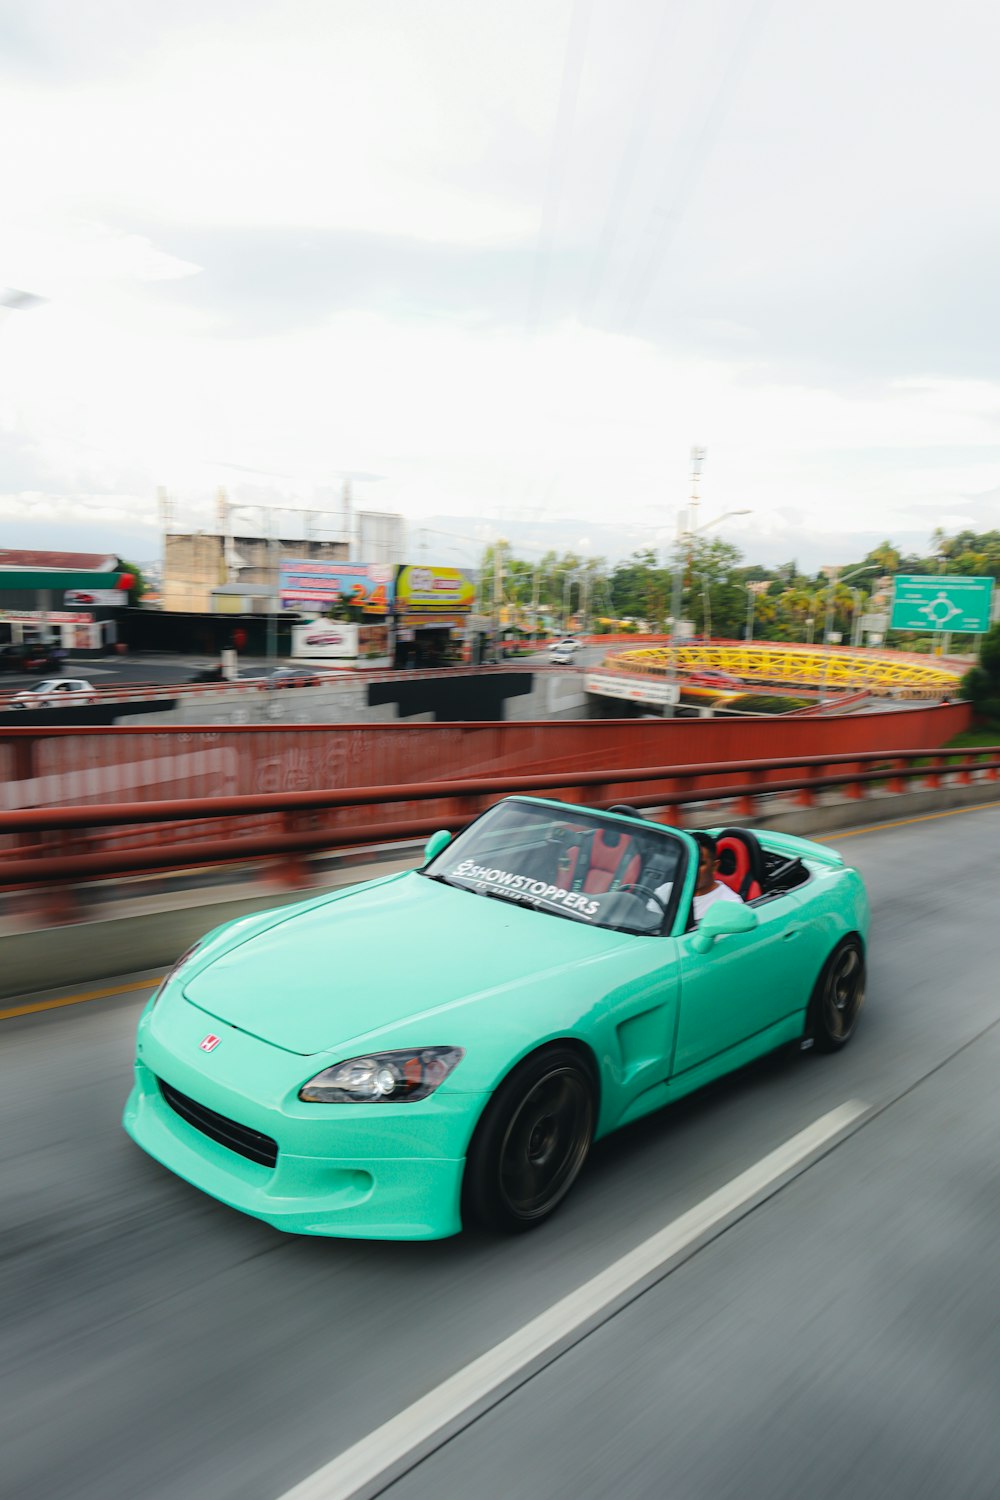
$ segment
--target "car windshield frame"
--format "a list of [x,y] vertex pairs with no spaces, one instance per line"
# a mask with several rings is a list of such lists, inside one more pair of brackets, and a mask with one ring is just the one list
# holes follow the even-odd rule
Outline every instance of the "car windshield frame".
[[[540,914],[560,917],[606,931],[657,938],[672,934],[693,857],[688,841],[681,832],[650,821],[629,818],[582,806],[526,797],[509,797],[487,809],[416,873],[457,890],[523,907]],[[581,861],[584,848],[588,860],[599,833],[606,849],[611,833],[626,840],[608,889],[584,891],[583,887],[590,871]],[[655,870],[657,885],[671,885],[665,902],[654,907],[645,898],[620,891],[619,886],[635,883],[622,877],[638,856],[642,873],[649,865]],[[505,831],[502,820],[511,812],[522,814],[519,824],[515,816]],[[568,877],[551,873],[569,866],[570,859],[573,867]],[[578,861],[583,875],[575,874]],[[542,861],[552,865],[547,873]]]

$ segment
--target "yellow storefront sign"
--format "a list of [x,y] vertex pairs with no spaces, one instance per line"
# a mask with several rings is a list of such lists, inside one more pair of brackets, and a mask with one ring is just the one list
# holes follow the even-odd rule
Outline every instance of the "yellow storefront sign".
[[407,565],[400,568],[396,583],[396,603],[398,611],[408,614],[448,614],[465,613],[473,608],[477,586],[468,573],[456,568],[419,565]]

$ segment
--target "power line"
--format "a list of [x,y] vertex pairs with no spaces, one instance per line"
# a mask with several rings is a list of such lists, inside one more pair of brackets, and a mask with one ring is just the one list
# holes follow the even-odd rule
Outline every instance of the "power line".
[[526,331],[530,337],[536,330],[547,286],[554,234],[565,176],[565,162],[573,132],[593,0],[575,0],[569,26],[559,98],[552,138],[526,315]]
[[702,124],[701,129],[676,190],[664,189],[647,220],[648,234],[653,237],[656,223],[662,220],[662,228],[655,236],[636,276],[625,304],[622,331],[628,333],[635,325],[696,190],[710,154],[715,145],[735,93],[742,72],[750,56],[770,0],[752,0]]
[[663,54],[676,36],[683,0],[673,8],[662,7],[647,53],[646,66],[636,108],[633,112],[629,133],[618,166],[615,181],[581,301],[580,321],[586,322],[592,311],[610,259],[618,229],[631,188],[652,115],[653,89],[660,75]]

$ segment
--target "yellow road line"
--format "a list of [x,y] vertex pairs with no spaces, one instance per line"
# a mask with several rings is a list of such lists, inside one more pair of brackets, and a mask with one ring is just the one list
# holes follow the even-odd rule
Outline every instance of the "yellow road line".
[[890,820],[850,830],[840,834],[813,840],[818,843],[836,843],[842,839],[892,828],[944,818],[977,811],[1000,808],[1000,800],[980,804],[976,804],[923,815],[918,815],[901,819]]
[[145,989],[153,990],[162,980],[162,975],[149,979],[48,1000],[35,1002],[24,1005],[0,1010],[0,1020],[4,1020],[57,1008],[59,1008]]

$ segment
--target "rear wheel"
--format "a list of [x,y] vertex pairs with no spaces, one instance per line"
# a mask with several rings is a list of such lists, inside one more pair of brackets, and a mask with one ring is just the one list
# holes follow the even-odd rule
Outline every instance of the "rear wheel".
[[494,1095],[477,1128],[468,1154],[463,1189],[463,1215],[489,1228],[508,1233],[521,1232],[544,1222],[568,1194],[585,1162],[593,1136],[595,1120],[595,1084],[590,1070],[575,1049],[553,1046],[528,1059],[507,1078]]
[[838,945],[828,960],[815,989],[810,1005],[807,1032],[813,1039],[816,1049],[823,1052],[834,1052],[845,1046],[854,1033],[864,1000],[866,976],[864,954],[858,938],[848,938]]

